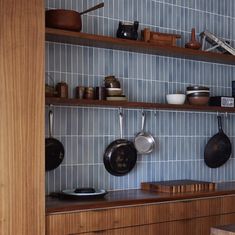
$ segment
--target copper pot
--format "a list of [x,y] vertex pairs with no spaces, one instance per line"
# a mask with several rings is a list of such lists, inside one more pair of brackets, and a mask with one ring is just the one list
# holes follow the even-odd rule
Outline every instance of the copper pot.
[[80,32],[82,28],[82,24],[81,15],[95,10],[100,8],[104,7],[104,3],[101,3],[80,13],[76,11],[72,10],[59,9],[47,10],[45,15],[46,17],[46,27],[56,28],[61,29],[76,31]]

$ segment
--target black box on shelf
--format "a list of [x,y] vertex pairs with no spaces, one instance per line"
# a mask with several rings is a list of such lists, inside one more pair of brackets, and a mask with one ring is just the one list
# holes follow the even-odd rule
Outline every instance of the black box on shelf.
[[209,104],[211,106],[229,107],[232,107],[233,109],[234,105],[234,97],[217,96],[216,96],[212,97],[210,97]]

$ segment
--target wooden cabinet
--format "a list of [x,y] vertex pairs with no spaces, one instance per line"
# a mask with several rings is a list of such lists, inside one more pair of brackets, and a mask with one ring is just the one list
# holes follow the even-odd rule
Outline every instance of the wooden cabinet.
[[1,83],[0,88],[0,183],[0,235],[41,235],[45,234],[45,193],[44,141],[44,66],[44,37],[45,33],[44,20],[44,5],[42,0],[0,0],[0,79]]
[[208,235],[210,234],[210,227],[214,224],[227,224],[234,220],[235,214],[227,214],[229,215],[214,216],[198,218],[187,220],[181,220],[177,221],[160,223],[147,225],[130,227],[117,229],[108,230],[102,231],[98,231],[87,233],[82,233],[85,235],[93,235],[97,234],[102,235],[199,235],[203,234]]
[[211,227],[217,225],[232,223],[235,223],[235,195],[230,196],[205,198],[189,200],[139,205],[137,206],[123,207],[83,211],[76,211],[65,213],[58,213],[47,215],[46,223],[47,235],[58,235],[81,234],[85,233],[92,234],[99,234],[112,235],[121,234],[125,235],[132,234],[140,234],[151,235],[155,234],[166,235],[189,235],[208,235]]

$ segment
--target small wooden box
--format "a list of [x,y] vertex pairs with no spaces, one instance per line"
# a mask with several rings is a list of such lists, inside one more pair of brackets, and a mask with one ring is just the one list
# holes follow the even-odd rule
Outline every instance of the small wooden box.
[[157,32],[153,32],[146,28],[145,29],[141,31],[141,36],[143,41],[150,43],[154,43],[154,44],[166,46],[176,46],[176,40],[182,37],[180,36],[182,35],[173,34],[161,33]]

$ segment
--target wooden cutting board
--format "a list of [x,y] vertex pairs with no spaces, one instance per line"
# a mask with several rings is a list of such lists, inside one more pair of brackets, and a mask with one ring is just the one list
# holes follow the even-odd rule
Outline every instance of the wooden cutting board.
[[211,182],[202,181],[186,180],[171,180],[173,181],[169,181],[149,182],[142,182],[141,185],[141,189],[144,190],[160,192],[178,193],[187,192],[207,191],[213,190],[216,188],[216,184]]

